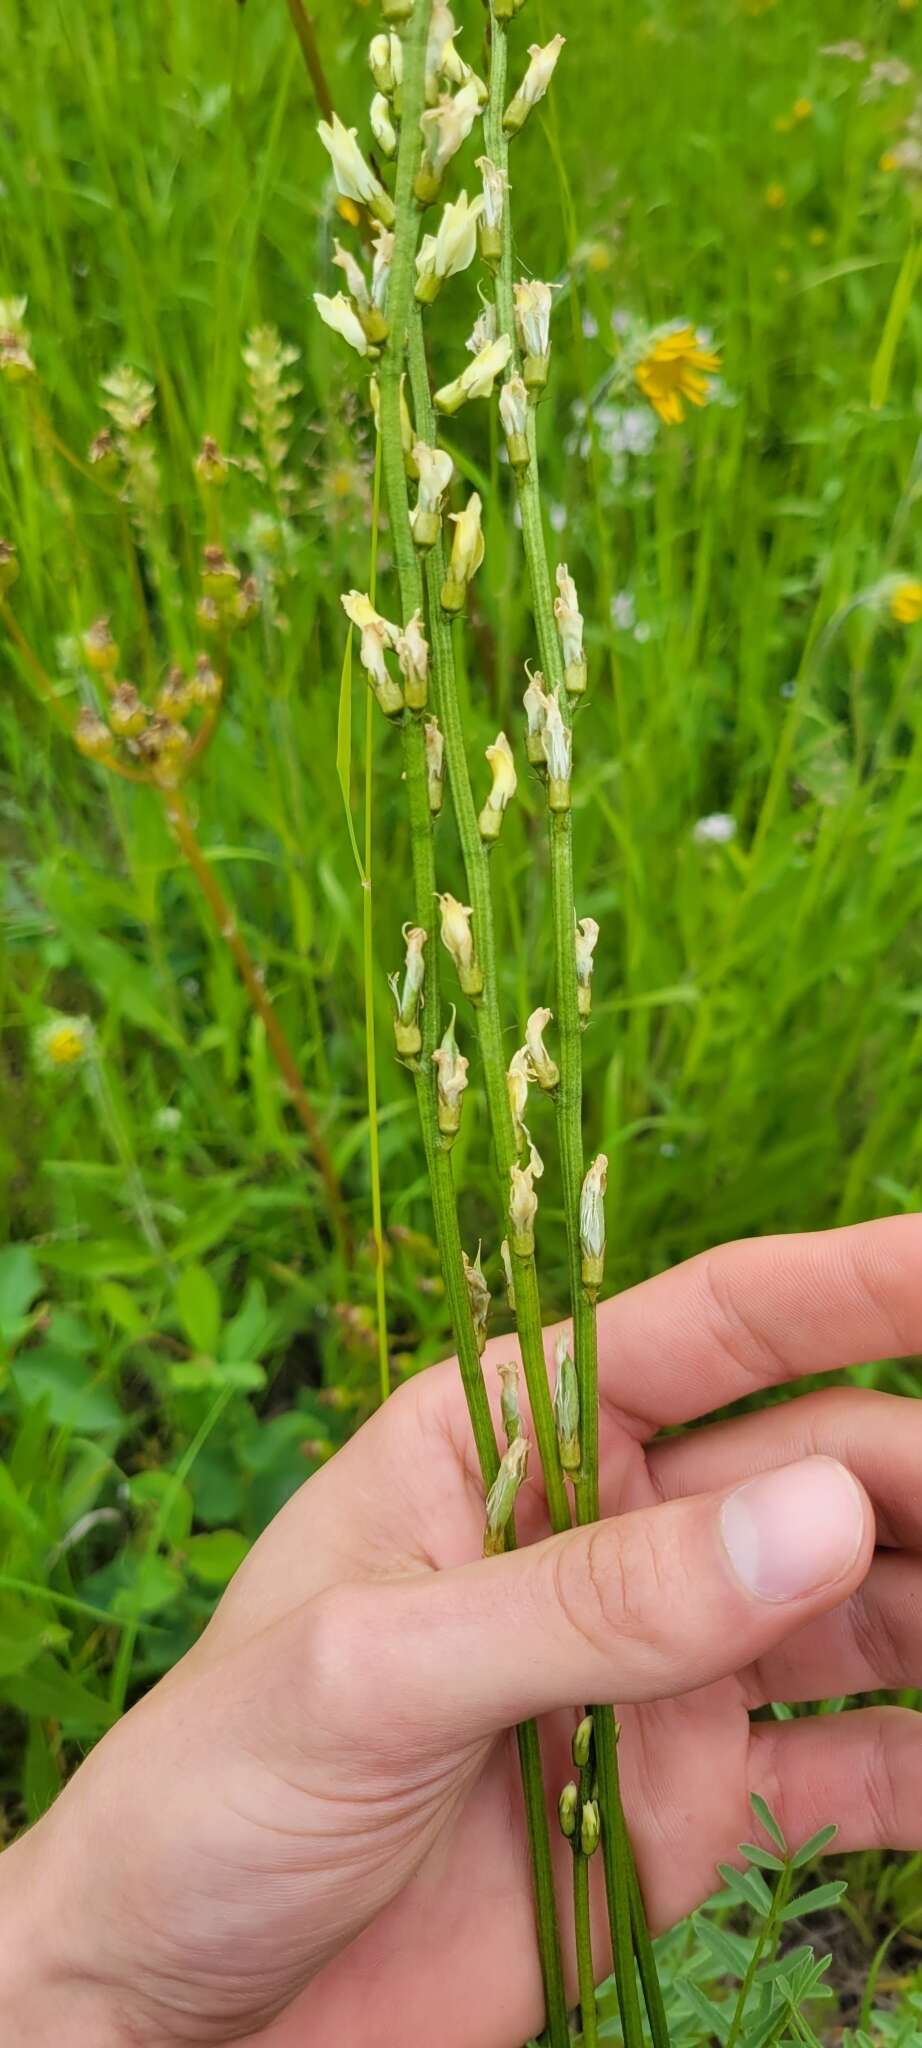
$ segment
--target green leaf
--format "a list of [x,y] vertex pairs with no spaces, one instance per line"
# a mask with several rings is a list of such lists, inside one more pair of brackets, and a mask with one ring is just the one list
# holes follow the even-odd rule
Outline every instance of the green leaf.
[[754,1813],[784,1858],[788,1856],[788,1846],[782,1831],[764,1798],[758,1794],[751,1794],[750,1801]]
[[746,1857],[749,1862],[761,1868],[775,1873],[782,1872],[786,1866],[784,1861],[776,1855],[753,1844],[740,1843],[740,1853]]
[[20,1334],[21,1326],[41,1288],[41,1277],[37,1263],[31,1251],[25,1245],[11,1245],[0,1251],[0,1335],[10,1341]]
[[28,1822],[35,1822],[51,1806],[60,1789],[61,1780],[58,1765],[44,1725],[41,1721],[35,1719],[30,1722],[22,1779],[22,1787]]
[[212,1358],[217,1350],[221,1324],[221,1308],[218,1290],[210,1273],[201,1265],[193,1264],[186,1267],[180,1277],[176,1292],[176,1312],[183,1331],[193,1349]]
[[719,1864],[718,1871],[732,1895],[750,1905],[760,1916],[764,1916],[771,1910],[772,1894],[758,1870],[750,1868],[743,1872],[736,1871],[732,1866]]
[[360,881],[364,884],[365,875],[353,824],[351,776],[352,764],[352,656],[353,636],[351,626],[347,635],[341,672],[337,730],[336,769],[344,806],[349,837]]
[[191,1574],[209,1587],[224,1588],[242,1562],[249,1548],[248,1540],[237,1530],[225,1528],[196,1535],[190,1538],[184,1547],[185,1560]]
[[686,1977],[682,1985],[682,1997],[712,2034],[716,2034],[721,2043],[726,2042],[729,2033],[730,2021],[730,2010],[723,2010],[690,1978]]
[[697,1914],[694,1923],[696,1933],[703,1947],[707,1949],[720,1968],[729,1975],[742,1978],[748,1968],[755,1943],[702,1914]]
[[837,1824],[830,1824],[821,1829],[799,1848],[792,1859],[792,1866],[795,1870],[801,1868],[822,1853],[835,1837],[838,1831]]
[[780,1918],[785,1922],[803,1917],[810,1913],[820,1911],[838,1904],[848,1888],[844,1881],[833,1881],[810,1890],[789,1902],[783,1909]]
[[130,1337],[137,1338],[145,1334],[149,1328],[149,1321],[142,1312],[133,1293],[118,1281],[103,1281],[97,1291],[97,1299],[100,1307],[110,1323]]
[[260,1281],[253,1278],[248,1284],[242,1305],[236,1314],[225,1327],[222,1335],[219,1354],[222,1361],[252,1360],[271,1344],[276,1328],[276,1317],[267,1308],[265,1291]]
[[110,1392],[94,1380],[82,1358],[43,1345],[21,1356],[12,1372],[12,1380],[20,1400],[29,1408],[46,1401],[48,1417],[55,1426],[92,1434],[124,1431],[126,1417]]
[[67,1735],[94,1737],[104,1731],[111,1723],[113,1715],[109,1702],[84,1686],[53,1656],[47,1654],[25,1674],[4,1680],[4,1702],[23,1716],[57,1720]]

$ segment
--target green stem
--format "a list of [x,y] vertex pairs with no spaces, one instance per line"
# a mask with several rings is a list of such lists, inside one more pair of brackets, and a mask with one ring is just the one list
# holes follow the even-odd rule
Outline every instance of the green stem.
[[790,1894],[793,1872],[792,1867],[787,1865],[779,1877],[773,1897],[771,1909],[764,1921],[740,1989],[725,2048],[736,2048],[758,1967],[770,1943],[774,1941],[781,1914]]
[[[506,1069],[499,1004],[495,938],[488,851],[480,835],[468,768],[457,685],[452,628],[441,606],[440,595],[445,576],[444,549],[441,536],[424,560],[435,703],[443,731],[446,763],[471,905],[476,948],[485,983],[474,1009],[496,1161],[504,1204],[508,1199],[510,1172],[518,1157],[505,1077]],[[544,1352],[540,1300],[534,1255],[515,1255],[515,1315],[520,1348],[552,1526],[559,1533],[572,1525],[566,1488],[560,1461]],[[419,311],[411,312],[409,343],[410,378],[417,432],[428,444],[435,441],[436,433]]]
[[583,2048],[598,2048],[598,2020],[592,1946],[590,1884],[590,1864],[580,1845],[580,1829],[583,1804],[591,1798],[593,1773],[589,1765],[579,1771],[579,1812],[576,1835],[573,1842],[573,1888],[575,1943]]
[[[498,1452],[476,1341],[462,1260],[455,1191],[449,1155],[438,1138],[432,1055],[438,1036],[438,981],[433,954],[435,870],[432,818],[429,810],[424,733],[420,718],[408,712],[403,721],[404,764],[407,784],[416,921],[428,933],[423,1012],[423,1042],[415,1078],[438,1244],[466,1399],[485,1489],[492,1483],[498,1468]],[[389,290],[390,337],[381,370],[381,429],[382,463],[404,621],[422,604],[422,578],[411,534],[400,416],[400,385],[411,304],[414,252],[419,220],[412,189],[420,148],[419,121],[424,102],[424,69],[431,0],[418,0],[405,38],[401,136],[395,192],[396,222]],[[534,1886],[538,1938],[550,2048],[568,2048],[569,2033],[538,1730],[532,1721],[516,1730]],[[442,618],[437,600],[432,616]]]
[[[560,1075],[557,1110],[576,1367],[580,1403],[581,1469],[575,1488],[577,1520],[583,1526],[599,1518],[598,1455],[598,1349],[595,1305],[582,1285],[579,1213],[583,1177],[581,1036],[574,938],[575,908],[571,812],[548,812]],[[668,2028],[621,1798],[615,1722],[611,1706],[593,1708],[607,1901],[625,2048],[642,2048],[643,2032],[634,1962],[637,1954],[654,2048],[668,2048]],[[523,537],[541,665],[549,686],[557,690],[563,719],[572,726],[573,710],[566,689],[542,511],[538,457],[536,405],[529,406],[527,468],[516,473]],[[495,277],[497,328],[512,339],[512,366],[518,369],[508,174],[509,146],[502,120],[506,101],[507,37],[491,0],[491,55],[488,104],[485,116],[487,154],[507,178],[500,261]]]

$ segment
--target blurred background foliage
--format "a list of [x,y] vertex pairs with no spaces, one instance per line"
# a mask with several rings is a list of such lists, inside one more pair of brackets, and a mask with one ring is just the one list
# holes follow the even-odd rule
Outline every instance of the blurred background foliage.
[[[329,288],[336,217],[309,79],[282,0],[188,8],[172,0],[7,0],[0,16],[0,299],[24,298],[35,377],[0,381],[0,529],[20,554],[2,644],[0,834],[4,867],[0,1156],[0,1795],[8,1831],[40,1812],[86,1744],[194,1638],[249,1541],[377,1398],[366,1004],[375,1022],[389,1362],[394,1379],[441,1354],[448,1340],[411,1087],[393,1056],[386,971],[399,964],[409,865],[398,752],[380,719],[372,727],[374,976],[363,966],[362,895],[336,770],[344,632],[339,592],[368,585],[374,434],[357,364],[313,317],[310,291]],[[541,417],[549,521],[586,613],[592,696],[580,723],[575,815],[579,909],[600,921],[593,1019],[585,1040],[587,1146],[610,1154],[609,1284],[620,1288],[724,1236],[826,1224],[919,1206],[922,904],[922,591],[894,618],[886,577],[920,578],[919,32],[913,5],[827,0],[583,0],[577,9],[530,0],[527,37],[569,36],[552,97],[515,149],[516,221],[522,263],[558,281],[552,390]],[[230,457],[219,539],[260,591],[259,617],[232,642],[221,724],[189,787],[199,839],[271,991],[332,1154],[350,1219],[351,1257],[245,991],[156,797],[79,758],[65,729],[95,690],[81,636],[107,615],[125,675],[147,694],[201,648],[199,557],[218,516],[194,466],[205,433]],[[521,556],[493,422],[473,407],[451,429],[459,467],[484,489],[488,548],[464,644],[462,683],[474,774],[499,725],[519,740],[523,663],[533,652]],[[510,1051],[551,976],[542,807],[525,774],[493,866]],[[706,409],[672,429],[612,381],[625,332],[682,315],[711,333],[724,362]],[[364,130],[371,7],[317,0],[317,38],[336,108]],[[496,1207],[475,1063],[458,1158],[465,1237],[499,1292]],[[128,433],[133,469],[88,460],[123,364],[150,390],[150,421]],[[474,271],[447,287],[430,320],[433,355],[453,375],[478,306]],[[563,1235],[549,1127],[539,1246],[548,1315],[566,1298]],[[349,803],[360,843],[365,830],[364,703],[356,664]],[[90,1020],[81,1058],[56,1064],[47,1030],[62,1015]],[[464,894],[448,807],[438,845],[443,884]],[[482,9],[468,0],[462,49],[481,70]],[[866,1378],[914,1391],[913,1370],[882,1363]],[[906,1865],[874,1876],[895,1913]],[[51,716],[24,642],[52,680]]]

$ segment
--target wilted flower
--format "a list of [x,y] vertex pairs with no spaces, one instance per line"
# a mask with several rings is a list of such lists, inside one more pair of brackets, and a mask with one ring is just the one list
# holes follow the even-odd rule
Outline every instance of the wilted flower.
[[470,334],[464,344],[468,353],[476,358],[497,336],[497,322],[495,302],[489,301],[482,305]]
[[591,984],[593,969],[593,957],[599,934],[599,926],[594,918],[588,916],[577,920],[575,930],[575,945],[579,1012],[582,1019],[588,1018],[591,1008]]
[[468,1059],[460,1053],[454,1033],[455,1011],[452,1007],[450,1019],[440,1045],[432,1054],[432,1061],[437,1073],[437,1112],[438,1128],[447,1146],[452,1143],[460,1127],[462,1099],[468,1084]]
[[580,1198],[579,1227],[581,1254],[581,1276],[584,1288],[592,1300],[597,1294],[603,1275],[606,1236],[604,1212],[604,1197],[606,1189],[608,1161],[606,1155],[600,1153],[592,1163],[584,1179]]
[[78,751],[86,758],[103,762],[111,759],[113,755],[113,736],[108,725],[100,717],[97,712],[89,707],[84,707],[80,712],[74,727],[73,738]]
[[401,1056],[412,1057],[420,1053],[422,1041],[419,1023],[419,1010],[422,1002],[425,976],[424,950],[427,943],[427,933],[423,928],[406,924],[402,927],[405,946],[405,964],[402,986],[396,973],[389,976],[389,985],[397,1008],[394,1022],[396,1049]]
[[552,1018],[551,1009],[539,1006],[530,1014],[526,1026],[526,1045],[532,1077],[543,1090],[552,1091],[558,1086],[560,1077],[557,1063],[551,1058],[544,1044],[543,1033]]
[[651,337],[644,354],[634,369],[634,377],[640,389],[666,425],[680,423],[684,417],[684,400],[701,407],[707,402],[708,391],[707,377],[720,369],[720,356],[704,344],[699,333],[689,324],[657,330]]
[[136,688],[131,682],[126,681],[118,685],[114,692],[109,709],[111,731],[121,738],[135,737],[145,726],[148,714]]
[[484,1546],[484,1556],[501,1554],[505,1546],[505,1531],[513,1515],[516,1498],[527,1473],[528,1451],[528,1439],[520,1434],[509,1445],[501,1461],[498,1474],[487,1495]]
[[501,423],[506,436],[507,450],[511,467],[518,473],[527,468],[530,457],[527,435],[528,427],[528,393],[524,380],[517,374],[504,381],[500,392],[499,407]]
[[463,610],[469,585],[484,559],[485,545],[481,522],[481,498],[475,491],[462,512],[450,515],[454,531],[448,574],[441,590],[441,605],[446,612],[455,613]]
[[105,674],[111,674],[117,666],[119,657],[119,648],[113,637],[107,618],[100,618],[93,623],[82,636],[82,645],[84,654],[89,666],[98,672]]
[[470,133],[481,105],[477,82],[472,78],[453,95],[442,95],[436,106],[425,111],[421,117],[423,140],[423,160],[415,182],[416,197],[424,204],[430,203],[438,194],[445,168]]
[[526,1133],[524,1121],[527,1105],[529,1085],[532,1077],[527,1048],[521,1047],[514,1053],[506,1073],[506,1087],[512,1119],[516,1151],[520,1151],[524,1143]]
[[462,1261],[478,1353],[482,1356],[485,1348],[491,1297],[482,1269],[480,1247],[474,1262],[470,1261],[462,1249]]
[[533,1183],[536,1174],[532,1160],[523,1168],[516,1161],[510,1169],[509,1218],[509,1237],[512,1251],[518,1256],[526,1257],[534,1251],[534,1224],[537,1212],[538,1202]]
[[515,1313],[515,1287],[510,1246],[507,1238],[503,1238],[500,1248],[500,1253],[504,1276],[507,1305],[511,1311]]
[[545,47],[535,44],[529,46],[530,62],[523,80],[505,112],[503,125],[507,132],[514,133],[521,129],[531,110],[545,95],[566,39],[558,33]]
[[517,787],[517,777],[511,748],[505,733],[499,732],[494,743],[484,751],[492,774],[491,789],[477,820],[481,836],[486,841],[494,841],[499,835],[503,814]]
[[434,816],[440,812],[443,799],[443,781],[444,737],[436,718],[426,719],[424,728],[428,799],[430,812]]
[[523,695],[523,707],[525,711],[527,724],[526,737],[526,751],[528,760],[532,765],[545,769],[547,765],[544,744],[544,735],[550,698],[544,687],[545,678],[540,671],[529,672],[528,684]]
[[565,670],[565,686],[571,694],[576,695],[586,691],[587,671],[583,647],[584,620],[580,611],[576,587],[565,563],[560,563],[556,568],[557,597],[554,603],[554,610]]
[[[519,1402],[519,1368],[516,1361],[506,1361],[496,1366],[501,1385],[501,1415],[508,1446],[522,1434],[522,1421]],[[508,1245],[504,1242],[505,1257],[504,1266],[508,1257]],[[511,1280],[511,1265],[508,1276]]]
[[499,261],[502,249],[502,229],[508,183],[507,173],[487,156],[483,155],[476,160],[476,167],[482,174],[484,204],[479,233],[481,254],[485,261],[495,263]]
[[561,812],[570,809],[570,787],[572,756],[572,735],[570,727],[563,720],[558,687],[547,698],[542,741],[548,772],[548,802],[550,810]]
[[549,331],[552,302],[552,287],[546,283],[536,280],[521,279],[514,286],[516,327],[523,356],[523,377],[528,390],[540,390],[546,382],[550,341]]
[[404,680],[405,702],[411,710],[420,710],[425,707],[428,695],[429,649],[423,628],[421,611],[416,610],[398,636],[394,644],[399,666]]
[[366,594],[353,590],[342,597],[341,602],[348,618],[361,632],[360,659],[379,703],[386,716],[397,716],[404,708],[403,690],[387,669],[384,654],[386,648],[395,648],[401,629],[380,615]]
[[574,1473],[580,1469],[581,1453],[579,1430],[579,1395],[575,1365],[565,1338],[560,1336],[555,1343],[556,1383],[554,1401],[555,1420],[561,1466],[565,1472]]
[[441,940],[455,965],[462,990],[469,995],[476,996],[482,992],[483,980],[482,970],[476,956],[470,922],[473,916],[473,908],[462,904],[449,893],[438,894],[441,917]]

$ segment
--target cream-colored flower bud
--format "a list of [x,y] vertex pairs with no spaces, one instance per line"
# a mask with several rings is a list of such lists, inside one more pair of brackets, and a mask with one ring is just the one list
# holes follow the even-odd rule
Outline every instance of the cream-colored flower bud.
[[560,1077],[557,1063],[551,1058],[544,1044],[543,1033],[552,1018],[551,1009],[539,1006],[530,1014],[526,1026],[526,1045],[532,1076],[542,1090],[553,1091],[558,1086]]
[[499,401],[500,418],[506,438],[507,450],[511,467],[517,473],[522,473],[528,466],[530,458],[527,435],[528,427],[528,392],[523,379],[516,374],[506,380],[501,389]]
[[477,997],[483,992],[483,974],[475,951],[473,935],[471,930],[472,908],[462,904],[449,893],[438,894],[441,917],[440,939],[454,962],[462,990],[470,996]]
[[482,348],[456,379],[435,392],[435,404],[443,411],[454,415],[466,401],[491,395],[497,378],[508,363],[512,350],[512,342],[508,335],[502,334]]
[[571,1743],[571,1755],[574,1767],[580,1770],[587,1768],[590,1762],[594,1725],[593,1716],[587,1713],[580,1721],[574,1733]]
[[511,1253],[508,1239],[504,1237],[501,1243],[500,1250],[501,1262],[503,1267],[507,1305],[511,1311],[515,1313],[515,1286]]
[[335,185],[341,196],[366,206],[386,226],[392,226],[395,215],[392,201],[366,161],[356,140],[356,130],[346,128],[335,112],[330,123],[322,120],[318,125],[318,134],[330,157]]
[[561,1467],[569,1474],[579,1471],[581,1460],[579,1429],[579,1396],[575,1365],[565,1338],[559,1337],[555,1345],[556,1381],[554,1404],[555,1419]]
[[387,297],[394,246],[394,233],[390,230],[380,225],[373,240],[373,252],[370,308],[361,315],[367,338],[375,344],[387,338],[389,330],[386,314]]
[[579,1791],[576,1783],[570,1781],[563,1788],[558,1799],[558,1817],[561,1831],[565,1838],[572,1841],[576,1835],[580,1808]]
[[341,602],[346,615],[361,631],[360,659],[382,710],[388,717],[397,717],[404,708],[404,694],[400,685],[388,671],[384,657],[386,648],[395,648],[400,635],[400,629],[378,613],[367,595],[354,590],[341,597]]
[[495,304],[491,301],[482,305],[470,334],[465,343],[465,349],[475,358],[495,340],[497,331],[497,321]]
[[521,1150],[526,1136],[524,1121],[527,1105],[529,1084],[532,1077],[527,1049],[523,1046],[514,1053],[506,1073],[506,1087],[513,1124],[515,1148],[517,1152]]
[[522,698],[526,717],[526,753],[530,764],[546,771],[547,766],[544,745],[544,735],[550,698],[544,687],[545,679],[541,671],[528,672],[529,681]]
[[501,1554],[505,1547],[505,1533],[513,1515],[516,1499],[527,1472],[529,1443],[525,1435],[519,1435],[508,1447],[502,1458],[498,1475],[488,1494],[486,1504],[486,1521],[483,1550],[485,1556]]
[[548,806],[554,812],[564,812],[570,809],[570,788],[572,761],[572,733],[563,720],[558,687],[549,695],[542,738],[548,773]]
[[369,127],[382,155],[389,160],[396,156],[398,144],[397,132],[392,118],[390,102],[384,94],[379,92],[373,95],[369,109]]
[[437,197],[446,167],[469,135],[480,110],[480,98],[477,84],[473,78],[453,95],[442,95],[436,106],[428,109],[421,117],[423,140],[423,159],[415,183],[416,197],[425,205]]
[[585,917],[577,921],[575,931],[575,945],[579,1014],[583,1020],[587,1019],[591,1010],[591,986],[593,970],[593,957],[599,934],[599,924],[591,917]]
[[531,1159],[524,1169],[515,1162],[510,1170],[509,1219],[509,1239],[512,1252],[517,1256],[526,1257],[534,1251],[534,1226],[538,1205],[538,1199],[533,1186],[535,1175],[534,1165]]
[[486,747],[485,754],[492,773],[491,789],[479,815],[478,824],[481,837],[490,843],[498,837],[506,807],[515,793],[517,785],[517,776],[510,744],[504,733],[499,732],[493,745]]
[[440,1045],[432,1054],[432,1061],[437,1073],[437,1121],[444,1148],[449,1149],[460,1127],[462,1099],[468,1084],[469,1060],[459,1052],[454,1029],[455,1011],[453,1006],[448,1025]]
[[348,293],[355,302],[356,310],[360,313],[370,310],[371,300],[365,276],[361,266],[351,251],[344,246],[334,237],[332,263],[343,272]]
[[581,1254],[581,1274],[583,1285],[590,1300],[596,1299],[603,1275],[606,1235],[604,1211],[604,1199],[607,1183],[607,1156],[600,1153],[592,1163],[584,1179],[580,1198],[579,1223]]
[[559,563],[555,572],[558,594],[554,602],[554,611],[565,670],[565,686],[571,695],[580,695],[586,690],[587,670],[583,647],[584,618],[580,610],[576,587],[565,563]]
[[479,1246],[474,1263],[469,1260],[466,1253],[462,1250],[462,1261],[475,1337],[479,1355],[484,1355],[491,1299],[490,1291],[483,1273]]
[[[508,1446],[522,1434],[522,1420],[519,1401],[519,1367],[515,1360],[502,1362],[496,1367],[501,1386],[501,1415]],[[506,1251],[508,1257],[508,1245]]]
[[344,339],[361,356],[367,356],[370,351],[369,341],[359,316],[349,298],[344,293],[338,293],[331,297],[315,291],[313,298],[316,308],[325,325]]
[[378,92],[390,98],[402,81],[403,69],[403,57],[401,40],[396,34],[384,31],[373,36],[369,45],[368,60],[372,77]]
[[479,233],[481,254],[485,261],[494,264],[499,262],[502,251],[502,232],[508,182],[507,173],[485,154],[476,160],[476,168],[481,172],[483,184],[484,207]]
[[599,1845],[601,1833],[600,1809],[597,1800],[583,1802],[580,1827],[580,1846],[583,1857],[591,1857]]
[[413,1057],[420,1052],[422,1042],[419,1021],[419,1011],[422,1003],[425,977],[424,951],[428,935],[423,928],[406,924],[402,927],[405,946],[405,962],[402,986],[396,973],[389,976],[389,986],[394,998],[396,1011],[394,1025],[397,1052],[402,1057]]
[[552,286],[540,281],[523,279],[517,282],[514,289],[516,327],[523,358],[523,379],[528,390],[539,392],[547,382],[550,342],[550,319],[552,303]]
[[435,717],[426,719],[424,729],[428,800],[430,812],[434,817],[441,811],[444,791],[443,771],[444,757],[444,736]]
[[439,536],[444,498],[452,479],[454,467],[452,459],[445,451],[416,440],[412,452],[417,471],[419,485],[417,503],[410,516],[410,524],[415,545],[422,551],[432,546]]
[[485,545],[481,522],[481,497],[475,491],[462,512],[449,515],[455,528],[448,572],[440,594],[443,609],[450,614],[458,613],[464,608],[468,586],[484,560]]
[[535,44],[529,46],[530,62],[522,82],[506,110],[503,125],[507,132],[516,133],[522,128],[531,110],[545,96],[566,39],[558,33],[545,47]]
[[397,637],[395,647],[398,662],[404,681],[404,695],[407,706],[412,710],[424,710],[428,697],[429,649],[423,628],[421,611],[417,610]]

